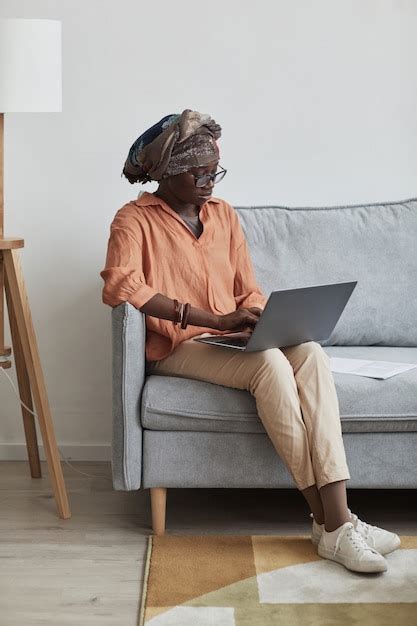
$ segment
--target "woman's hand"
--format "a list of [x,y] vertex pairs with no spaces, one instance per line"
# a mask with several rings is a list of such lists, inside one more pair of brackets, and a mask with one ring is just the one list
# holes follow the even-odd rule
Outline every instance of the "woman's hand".
[[248,308],[240,308],[231,313],[219,316],[219,330],[242,331],[247,331],[252,332],[263,310],[263,309],[256,307],[250,307]]

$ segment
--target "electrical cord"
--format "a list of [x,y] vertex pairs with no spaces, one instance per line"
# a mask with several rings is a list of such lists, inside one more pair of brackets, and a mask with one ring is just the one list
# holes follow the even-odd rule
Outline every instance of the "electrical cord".
[[[112,478],[107,477],[103,476],[94,475],[83,472],[79,470],[70,463],[60,449],[57,445],[57,447],[64,461],[75,471],[86,476],[91,477],[109,480],[112,481]],[[11,378],[7,373],[4,368],[0,367],[0,371],[2,371],[6,376],[11,384],[16,396],[21,404],[33,415],[39,420],[38,416],[30,409],[25,404],[21,399]]]

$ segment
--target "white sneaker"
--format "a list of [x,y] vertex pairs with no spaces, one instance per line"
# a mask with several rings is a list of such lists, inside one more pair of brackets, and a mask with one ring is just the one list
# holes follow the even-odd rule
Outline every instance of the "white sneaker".
[[323,557],[337,562],[343,565],[350,570],[360,572],[381,572],[387,570],[387,563],[384,557],[374,549],[368,546],[361,534],[355,530],[352,522],[346,522],[333,531],[327,532],[324,527],[318,546],[318,554]]
[[387,554],[399,548],[401,542],[400,537],[396,534],[378,527],[369,524],[360,520],[356,514],[352,513],[348,509],[351,515],[353,526],[362,535],[369,547],[373,548],[383,555]]
[[[387,554],[397,549],[401,544],[400,537],[396,534],[378,527],[366,523],[359,519],[357,515],[353,513],[348,509],[354,528],[363,536],[368,546],[375,549],[382,555]],[[312,513],[310,513],[310,516],[313,520],[311,538],[313,545],[318,545],[322,533],[325,525],[317,523]]]

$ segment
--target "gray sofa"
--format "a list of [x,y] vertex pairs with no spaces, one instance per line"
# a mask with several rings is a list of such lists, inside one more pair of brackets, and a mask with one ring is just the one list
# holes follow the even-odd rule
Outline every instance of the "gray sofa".
[[[163,534],[165,527],[166,488],[173,487],[295,488],[295,483],[273,447],[256,412],[255,400],[249,392],[185,378],[148,375],[145,353],[145,315],[129,303],[125,302],[112,309],[112,376],[113,418],[112,466],[114,489],[120,490],[150,489],[154,533]],[[416,198],[398,202],[344,206],[287,208],[278,206],[256,207],[235,207],[248,241],[259,285],[267,296],[272,290],[358,279],[357,285],[332,335],[320,343],[329,355],[417,363],[417,202]],[[417,488],[417,368],[385,380],[333,373],[339,400],[343,436],[351,477],[347,488]]]

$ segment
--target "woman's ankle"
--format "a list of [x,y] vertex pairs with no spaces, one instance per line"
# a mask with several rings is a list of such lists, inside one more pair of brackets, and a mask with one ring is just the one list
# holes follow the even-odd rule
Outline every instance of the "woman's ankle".
[[343,520],[339,520],[333,523],[327,523],[326,521],[324,528],[326,532],[332,532],[337,529],[339,528],[345,523],[349,521],[350,523],[351,519],[347,518]]

